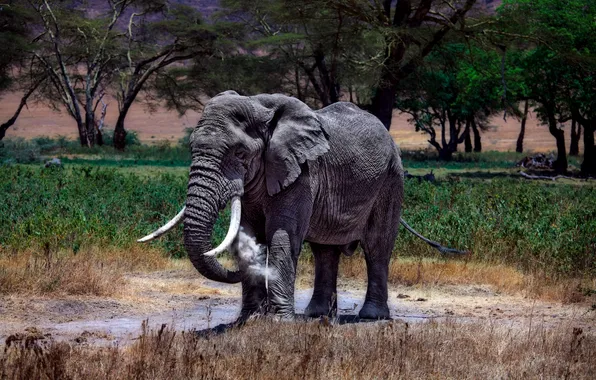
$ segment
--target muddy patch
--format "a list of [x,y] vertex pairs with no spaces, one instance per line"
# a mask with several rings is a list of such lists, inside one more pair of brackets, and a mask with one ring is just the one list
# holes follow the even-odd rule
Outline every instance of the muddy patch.
[[[238,315],[241,301],[240,286],[222,284],[203,279],[190,271],[181,270],[157,272],[146,274],[130,274],[127,279],[128,285],[118,297],[112,299],[67,297],[60,299],[13,297],[0,298],[0,345],[11,339],[46,339],[66,341],[76,344],[125,344],[135,340],[143,328],[158,329],[164,324],[182,330],[202,330],[233,322]],[[494,291],[489,287],[456,285],[452,286],[420,287],[392,286],[389,297],[392,318],[411,323],[417,323],[432,320],[453,320],[461,322],[484,322],[522,328],[539,325],[546,328],[569,324],[590,331],[596,326],[596,313],[586,305],[566,305],[528,300],[520,296],[505,295]],[[366,291],[365,284],[353,281],[340,281],[338,303],[339,313],[344,321],[353,321],[363,303]],[[297,289],[295,296],[296,313],[302,314],[311,297],[312,289]]]

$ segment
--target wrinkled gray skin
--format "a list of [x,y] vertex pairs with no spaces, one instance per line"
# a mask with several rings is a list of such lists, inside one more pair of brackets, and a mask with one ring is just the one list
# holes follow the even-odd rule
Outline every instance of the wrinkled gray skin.
[[[349,103],[336,103],[316,112],[297,99],[281,95],[241,96],[230,90],[213,98],[206,106],[202,117],[190,138],[192,157],[184,223],[184,243],[193,264],[201,274],[212,280],[230,283],[242,282],[242,303],[240,321],[255,313],[272,312],[286,318],[294,315],[294,287],[297,261],[303,241],[310,242],[315,258],[315,282],[313,296],[306,310],[307,317],[334,314],[338,265],[341,252],[351,255],[359,243],[363,248],[367,265],[368,285],[365,302],[359,313],[360,318],[389,318],[387,286],[388,269],[391,252],[398,231],[403,193],[403,171],[398,149],[383,125],[377,118]],[[225,270],[214,258],[202,255],[210,249],[211,234],[218,214],[233,196],[241,196],[242,207],[241,224],[243,230],[269,249],[269,265],[278,275],[269,280],[267,292],[264,277],[249,276],[241,267],[238,271]]]

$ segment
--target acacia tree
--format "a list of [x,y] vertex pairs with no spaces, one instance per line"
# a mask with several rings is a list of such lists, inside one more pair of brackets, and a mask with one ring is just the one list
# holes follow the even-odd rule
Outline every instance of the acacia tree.
[[[491,50],[485,51],[477,47],[460,43],[450,43],[438,47],[426,59],[423,65],[407,79],[401,82],[397,96],[397,108],[411,116],[417,130],[429,135],[429,143],[438,151],[440,160],[449,160],[462,142],[466,142],[466,151],[472,151],[471,135],[475,136],[473,150],[477,152],[481,151],[480,130],[485,130],[489,127],[488,122],[489,117],[505,108],[512,109],[511,105],[502,103],[500,60],[495,51]],[[515,91],[515,87],[508,88],[509,92]]]
[[[126,132],[124,128],[124,121],[132,104],[149,80],[153,79],[168,66],[211,52],[210,46],[214,33],[201,22],[199,13],[192,8],[179,5],[166,6],[169,0],[104,0],[100,8],[102,13],[91,18],[80,2],[75,0],[27,0],[18,8],[28,11],[31,19],[28,33],[29,43],[23,55],[28,65],[21,65],[29,87],[22,87],[25,94],[17,113],[4,125],[6,129],[16,118],[30,96],[51,106],[56,110],[65,109],[77,125],[80,143],[86,147],[102,142],[101,130],[107,107],[104,97],[115,93],[118,100],[119,114],[115,129],[114,144],[119,150],[124,148]],[[151,99],[151,93],[146,98]]]
[[260,57],[264,55],[270,60],[276,61],[285,72],[282,86],[284,91],[314,105],[326,106],[342,99],[342,92],[353,87],[358,77],[355,69],[363,55],[367,61],[366,46],[374,46],[374,41],[367,41],[362,23],[347,15],[344,10],[325,0],[314,0],[302,2],[283,0],[269,0],[257,2],[245,0],[223,0],[224,10],[219,17],[234,21],[244,30],[244,40],[239,42],[245,54]]
[[[106,13],[92,19],[87,16],[86,10],[75,1],[27,0],[27,5],[34,17],[35,25],[33,29],[37,34],[33,39],[36,43],[29,52],[32,62],[31,68],[43,72],[47,79],[40,85],[38,100],[46,102],[57,110],[64,108],[76,123],[81,145],[89,147],[102,142],[100,128],[104,120],[97,120],[96,112],[103,99],[119,58],[119,42],[120,34],[117,25],[124,13],[133,7],[154,7],[156,0],[106,0],[107,9]],[[101,115],[105,116],[105,104],[103,104]]]
[[[155,83],[168,79],[177,79],[165,70],[171,65],[188,61],[199,56],[203,57],[212,55],[214,50],[214,43],[217,37],[217,29],[204,23],[199,12],[193,8],[182,5],[176,5],[164,9],[163,17],[156,21],[152,19],[150,13],[146,12],[133,13],[129,16],[124,53],[125,60],[116,71],[115,91],[118,101],[119,113],[114,132],[114,147],[118,149],[124,149],[126,133],[125,127],[125,120],[132,105],[141,91],[145,91],[146,101],[156,98],[150,89],[155,89]],[[154,81],[153,85],[147,85],[149,81]]]
[[500,19],[507,20],[505,32],[521,41],[518,45],[523,51],[523,79],[529,91],[528,97],[538,103],[538,115],[555,138],[557,146],[557,159],[555,163],[555,170],[561,173],[567,171],[567,163],[564,130],[560,127],[562,123],[571,120],[582,126],[584,137],[584,160],[582,164],[582,173],[590,175],[596,174],[596,150],[594,146],[594,126],[596,126],[596,107],[593,102],[596,97],[596,60],[594,54],[596,50],[596,42],[593,37],[596,32],[596,25],[592,22],[596,16],[596,0],[505,0],[499,12]]
[[0,124],[0,141],[4,138],[8,129],[14,124],[30,98],[47,77],[44,73],[34,70],[34,64],[27,53],[33,45],[29,38],[32,18],[25,8],[15,1],[7,1],[0,9],[0,44],[3,48],[3,52],[0,56],[0,93],[4,91],[18,91],[22,93],[20,102],[12,116],[6,121]]
[[311,88],[319,104],[324,106],[340,99],[347,89],[352,101],[355,88],[360,95],[356,100],[378,117],[389,130],[399,82],[415,71],[421,62],[451,30],[463,28],[465,16],[475,3],[475,0],[419,0],[391,0],[379,1],[357,0],[313,0],[302,2],[283,0],[270,0],[258,3],[244,0],[229,0],[222,3],[233,11],[232,16],[244,23],[258,36],[265,49],[273,54],[285,55],[294,64],[295,94],[302,99],[306,98],[306,94]]
[[450,31],[465,27],[465,17],[475,4],[476,0],[447,1],[443,0],[388,0],[371,2],[364,0],[349,1],[341,0],[334,0],[334,5],[375,30],[382,36],[383,44],[380,72],[369,110],[381,120],[387,129],[390,128],[393,110],[395,105],[395,100],[400,83],[417,69],[424,58],[431,53]]

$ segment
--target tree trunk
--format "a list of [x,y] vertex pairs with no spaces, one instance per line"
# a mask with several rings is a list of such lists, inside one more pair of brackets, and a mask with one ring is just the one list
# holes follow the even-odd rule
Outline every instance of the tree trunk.
[[592,119],[585,124],[583,129],[584,135],[584,159],[581,165],[581,174],[588,176],[596,176],[596,148],[594,140],[594,135],[596,128],[596,120]]
[[103,135],[101,131],[102,130],[97,129],[96,132],[96,144],[99,146],[103,146],[104,144]]
[[[87,140],[88,140],[87,145],[90,147],[94,146],[96,142],[96,133],[95,116],[93,111],[91,110],[87,110],[86,108],[85,119],[85,124]],[[85,107],[88,108],[90,107]]]
[[382,87],[378,88],[373,98],[372,103],[370,109],[372,114],[376,116],[383,124],[388,131],[390,128],[395,99],[397,91],[393,86],[390,87]]
[[482,150],[481,136],[477,126],[474,120],[472,120],[471,123],[472,129],[474,136],[474,152],[481,152]]
[[571,140],[569,154],[571,156],[578,156],[579,154],[579,142],[581,135],[581,125],[574,119],[576,118],[572,118],[571,131]]
[[529,102],[527,99],[525,102],[524,109],[523,118],[522,116],[520,132],[517,140],[516,147],[516,152],[521,153],[523,152],[523,140],[524,140],[526,124],[529,110]]
[[315,60],[323,86],[323,90],[325,91],[326,95],[327,102],[331,104],[339,101],[339,87],[335,80],[334,76],[330,72],[327,67],[325,60],[325,55],[323,51],[322,45],[320,45],[314,53],[315,55]]
[[568,165],[566,148],[565,143],[564,132],[562,129],[558,128],[556,119],[552,109],[547,107],[547,113],[549,128],[549,132],[554,136],[556,140],[557,152],[557,158],[554,163],[554,169],[557,174],[565,174],[567,171]]
[[22,99],[20,104],[15,113],[11,118],[4,123],[0,125],[0,141],[5,137],[6,133],[6,132],[16,121],[26,101],[26,99]]
[[469,125],[468,125],[465,132],[465,138],[464,142],[465,146],[465,152],[467,153],[471,153],[473,149],[472,143],[471,140],[470,129]]
[[439,151],[439,160],[446,161],[450,161],[452,160],[454,151],[453,151],[451,146],[444,146],[446,147],[442,147]]
[[13,126],[16,121],[20,115],[22,109],[26,106],[28,98],[30,97],[39,86],[47,77],[44,76],[37,81],[36,81],[22,97],[16,111],[11,118],[4,123],[0,125],[0,142],[4,138],[8,129]]
[[87,130],[82,120],[75,118],[75,120],[79,134],[79,140],[82,147],[89,147],[89,143],[87,134]]
[[130,107],[125,107],[120,113],[117,120],[115,127],[113,139],[113,144],[114,148],[121,151],[125,149],[126,143],[126,136],[127,132],[124,128],[124,121],[129,108]]
[[295,78],[295,82],[297,94],[296,97],[300,100],[304,102],[305,99],[304,98],[302,94],[301,87],[301,83],[299,68],[296,66],[294,70]]
[[133,103],[139,91],[133,91],[132,95],[124,98],[115,127],[113,141],[113,147],[121,151],[125,149],[126,143],[126,137],[127,133],[124,127],[124,122],[128,112]]

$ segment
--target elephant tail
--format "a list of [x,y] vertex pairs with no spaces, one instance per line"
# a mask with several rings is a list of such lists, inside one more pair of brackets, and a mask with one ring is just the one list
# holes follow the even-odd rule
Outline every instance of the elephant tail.
[[428,244],[432,247],[436,249],[442,254],[470,254],[470,251],[463,251],[452,248],[446,247],[437,242],[428,239],[419,233],[410,226],[404,219],[400,217],[400,221],[403,226],[410,232]]

